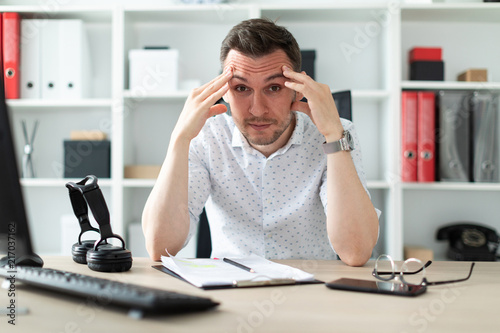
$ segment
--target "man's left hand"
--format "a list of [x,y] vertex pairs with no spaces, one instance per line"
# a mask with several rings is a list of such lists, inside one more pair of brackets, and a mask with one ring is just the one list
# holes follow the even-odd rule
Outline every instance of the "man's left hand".
[[283,75],[291,81],[285,81],[285,86],[303,95],[307,99],[307,103],[296,100],[292,105],[292,110],[300,111],[308,115],[321,133],[324,135],[327,142],[338,140],[342,136],[343,128],[341,124],[339,115],[329,87],[328,85],[316,82],[304,72],[301,73],[295,72],[287,66],[283,66]]

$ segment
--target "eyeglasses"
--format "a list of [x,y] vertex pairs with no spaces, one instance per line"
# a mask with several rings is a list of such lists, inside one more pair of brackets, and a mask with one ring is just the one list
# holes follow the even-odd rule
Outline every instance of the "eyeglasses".
[[424,286],[438,285],[461,282],[469,279],[472,273],[475,264],[474,261],[471,265],[469,273],[467,277],[460,279],[430,282],[425,278],[425,269],[432,264],[432,261],[428,261],[424,264],[419,259],[413,258],[408,259],[401,264],[401,269],[399,272],[397,266],[392,258],[388,255],[382,255],[378,257],[373,270],[372,275],[379,280],[386,281],[399,278],[403,284],[412,285],[426,285]]

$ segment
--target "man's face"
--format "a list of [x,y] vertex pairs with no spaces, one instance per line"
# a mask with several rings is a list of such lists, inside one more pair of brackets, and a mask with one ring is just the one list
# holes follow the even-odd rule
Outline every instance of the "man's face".
[[259,146],[266,146],[265,150],[272,153],[286,144],[293,131],[294,118],[290,108],[296,97],[296,93],[283,85],[286,80],[281,69],[285,65],[292,68],[292,64],[284,51],[278,50],[268,55],[255,59],[246,56],[234,50],[230,50],[223,67],[231,66],[233,70],[233,76],[229,83],[230,88],[224,98],[230,104],[232,116],[238,128],[252,146],[259,150]]

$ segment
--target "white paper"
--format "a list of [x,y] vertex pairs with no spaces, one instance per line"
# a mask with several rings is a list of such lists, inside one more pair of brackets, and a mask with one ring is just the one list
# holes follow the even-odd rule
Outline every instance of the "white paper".
[[256,255],[252,254],[251,256],[243,258],[229,258],[239,263],[253,269],[256,273],[252,273],[225,262],[221,259],[192,259],[180,258],[173,256],[162,256],[162,261],[163,265],[197,287],[210,287],[232,285],[238,281],[268,281],[280,279],[292,279],[296,281],[313,281],[315,277],[311,274],[289,266],[272,262]]

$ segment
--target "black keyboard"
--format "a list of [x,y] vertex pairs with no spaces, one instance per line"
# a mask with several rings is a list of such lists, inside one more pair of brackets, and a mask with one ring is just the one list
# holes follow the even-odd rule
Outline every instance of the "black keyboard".
[[140,317],[145,314],[151,313],[160,314],[190,312],[204,310],[217,306],[219,303],[208,298],[141,286],[59,270],[47,268],[18,266],[13,271],[6,266],[0,268],[0,277],[10,278],[14,275],[16,283],[22,282],[28,285],[88,299],[102,306],[113,305],[126,308],[131,310],[131,315]]

